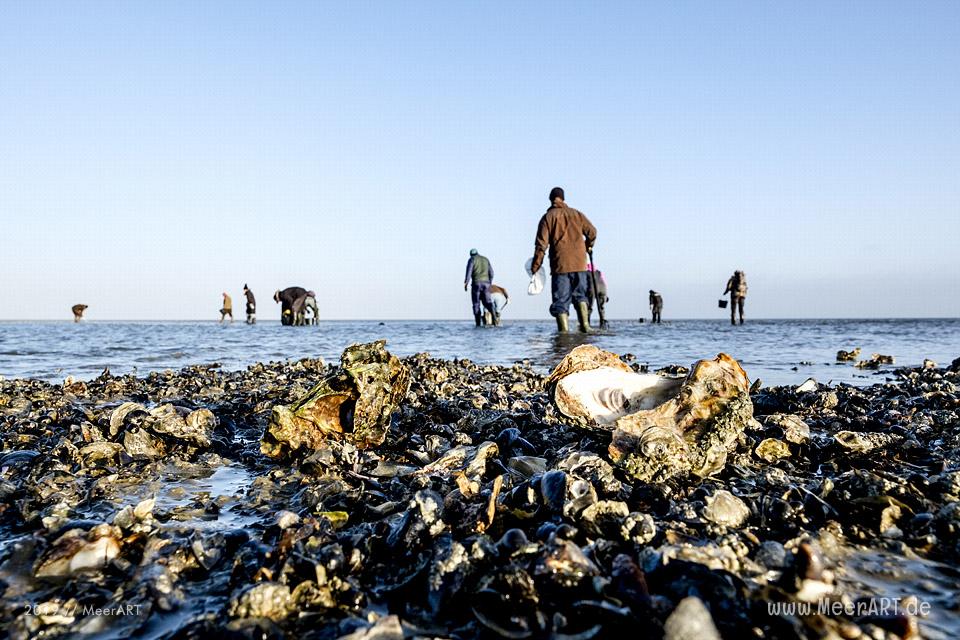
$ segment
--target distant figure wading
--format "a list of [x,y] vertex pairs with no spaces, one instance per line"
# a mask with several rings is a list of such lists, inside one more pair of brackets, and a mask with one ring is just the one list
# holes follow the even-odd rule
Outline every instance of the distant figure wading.
[[739,323],[741,326],[744,322],[744,305],[747,294],[747,284],[745,274],[743,271],[737,269],[728,281],[724,293],[730,293],[731,320],[731,324],[736,324],[736,317],[737,309],[739,312]]
[[230,322],[233,323],[232,306],[232,300],[230,296],[224,291],[222,294],[223,299],[223,303],[222,307],[220,311],[221,315],[220,321],[221,325],[225,320],[228,315],[230,318]]
[[[315,298],[316,294],[312,291],[304,292],[306,293],[295,300],[292,307],[293,317],[293,326],[315,325],[318,324],[318,308]],[[306,315],[309,311],[310,315]]]
[[77,323],[81,321],[83,316],[84,311],[88,308],[88,305],[82,304],[74,304],[71,309],[74,317],[74,322]]
[[[595,265],[588,264],[587,267],[588,276],[587,281],[587,296],[588,320],[592,315],[594,307],[594,301],[598,300],[598,307],[602,304],[609,302],[609,298],[606,280],[601,270],[595,268]],[[594,278],[590,277],[591,273],[595,277],[597,285],[597,291],[593,291],[593,282]]]
[[652,315],[652,323],[661,323],[661,315],[663,304],[663,300],[661,294],[653,290],[649,290],[649,304]]
[[247,284],[244,284],[243,290],[246,300],[246,324],[256,324],[256,301],[253,292],[248,288]]
[[295,324],[294,306],[297,301],[306,297],[307,290],[301,287],[289,287],[282,290],[277,290],[274,294],[273,298],[276,302],[281,304],[281,324],[287,326],[291,326]]
[[489,260],[478,253],[477,249],[471,249],[469,259],[467,263],[464,282],[464,291],[467,291],[469,285],[470,289],[472,305],[476,326],[479,327],[483,324],[489,324],[481,309],[481,305],[490,315],[493,324],[499,325],[499,319],[491,298],[491,285],[494,273]]
[[495,284],[491,284],[490,289],[494,310],[494,321],[497,326],[501,326],[501,315],[504,308],[509,302],[509,296],[506,289]]
[[575,306],[581,332],[589,332],[589,317],[587,300],[588,274],[586,270],[588,262],[587,255],[596,240],[596,229],[583,213],[568,206],[564,201],[565,194],[562,188],[556,186],[549,194],[550,206],[539,222],[535,242],[535,250],[530,271],[535,274],[539,271],[548,248],[550,265],[552,301],[550,312],[556,319],[559,333],[568,331],[568,313],[571,300]]

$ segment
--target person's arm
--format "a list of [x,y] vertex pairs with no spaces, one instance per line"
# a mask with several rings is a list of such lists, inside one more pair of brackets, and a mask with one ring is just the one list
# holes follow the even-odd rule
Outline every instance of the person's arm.
[[549,243],[549,231],[545,215],[539,222],[535,243],[535,250],[531,267],[533,274],[538,272],[542,264],[545,253]]
[[488,261],[488,273],[491,284],[492,283],[494,279],[494,271],[492,265],[493,264]]
[[592,248],[596,240],[597,230],[587,217],[581,213],[582,223],[582,229],[585,239],[585,243],[588,251],[592,250]]
[[733,283],[733,278],[730,278],[727,283],[726,286],[725,290],[723,293],[724,295],[731,291]]
[[464,290],[466,291],[470,280],[474,259],[472,255],[468,261],[466,267],[464,282]]

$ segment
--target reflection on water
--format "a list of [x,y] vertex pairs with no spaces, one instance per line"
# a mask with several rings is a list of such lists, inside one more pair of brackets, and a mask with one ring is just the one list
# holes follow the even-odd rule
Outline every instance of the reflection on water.
[[930,640],[947,640],[960,638],[960,618],[957,614],[957,594],[960,590],[960,572],[954,567],[917,557],[908,557],[875,550],[853,552],[844,556],[839,566],[838,581],[844,592],[874,599],[877,606],[885,604],[892,608],[895,600],[897,607],[908,610],[926,602],[926,612],[919,620],[923,638]]
[[9,377],[35,377],[59,382],[68,374],[83,379],[97,376],[106,366],[115,374],[179,368],[191,364],[218,362],[228,369],[240,369],[254,362],[319,356],[334,362],[348,344],[386,338],[392,351],[402,356],[425,351],[442,358],[467,358],[479,363],[506,364],[527,360],[542,371],[550,368],[575,345],[591,343],[616,352],[634,354],[639,362],[655,368],[671,364],[689,365],[697,359],[725,351],[741,361],[751,378],[759,377],[767,384],[796,384],[811,376],[819,380],[863,384],[883,379],[847,365],[834,364],[836,350],[862,347],[864,358],[875,352],[896,356],[897,364],[919,365],[925,357],[945,364],[960,356],[960,320],[903,320],[755,321],[736,328],[722,321],[675,321],[657,325],[611,320],[609,330],[586,336],[576,333],[557,335],[552,318],[539,321],[505,321],[504,327],[476,329],[470,321],[359,321],[325,322],[315,327],[294,328],[272,323],[220,325],[212,322],[92,322],[0,323],[0,374]]
[[212,467],[207,464],[192,464],[180,461],[162,467],[157,474],[143,479],[131,479],[128,485],[123,487],[124,504],[136,505],[140,500],[155,498],[154,513],[165,521],[167,526],[187,526],[191,528],[221,530],[245,527],[258,521],[261,514],[251,513],[237,508],[255,476],[250,470],[238,464],[223,460],[224,464]]

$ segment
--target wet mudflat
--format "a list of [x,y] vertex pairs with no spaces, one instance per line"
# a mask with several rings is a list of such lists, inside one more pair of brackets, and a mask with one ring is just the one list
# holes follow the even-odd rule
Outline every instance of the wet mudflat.
[[[405,395],[387,420],[383,441],[359,449],[350,431],[294,449],[264,438],[279,406],[296,407],[333,368],[318,360],[256,364],[238,372],[200,365],[138,377],[104,375],[84,382],[0,381],[0,626],[12,637],[189,637],[452,638],[657,638],[960,637],[960,416],[959,373],[948,368],[888,369],[887,382],[865,387],[815,385],[751,388],[752,412],[722,460],[691,474],[686,467],[662,475],[620,463],[610,452],[619,435],[561,414],[542,371],[523,364],[504,367],[420,355],[401,359],[409,375]],[[685,371],[671,367],[663,377],[678,380]]]

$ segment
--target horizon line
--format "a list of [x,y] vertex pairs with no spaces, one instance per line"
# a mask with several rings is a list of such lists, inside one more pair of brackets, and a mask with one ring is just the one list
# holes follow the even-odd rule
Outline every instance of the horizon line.
[[[205,318],[108,318],[84,319],[78,323],[69,318],[0,318],[0,323],[65,323],[72,324],[121,323],[201,323],[222,324],[220,320]],[[817,316],[797,317],[766,317],[750,318],[746,322],[787,321],[833,321],[844,320],[867,321],[911,320],[960,320],[959,316],[843,316],[821,317]],[[330,318],[320,320],[320,323],[347,322],[460,322],[467,323],[474,322],[472,318]],[[728,317],[719,318],[711,317],[693,317],[673,318],[663,322],[709,321],[728,322]],[[510,322],[548,322],[553,320],[549,317],[538,317],[534,318],[510,318]],[[639,324],[651,324],[650,320],[644,316],[642,322],[637,318],[607,318],[607,321],[624,321]],[[257,324],[279,324],[281,319],[258,319]],[[241,317],[230,324],[247,324]]]

